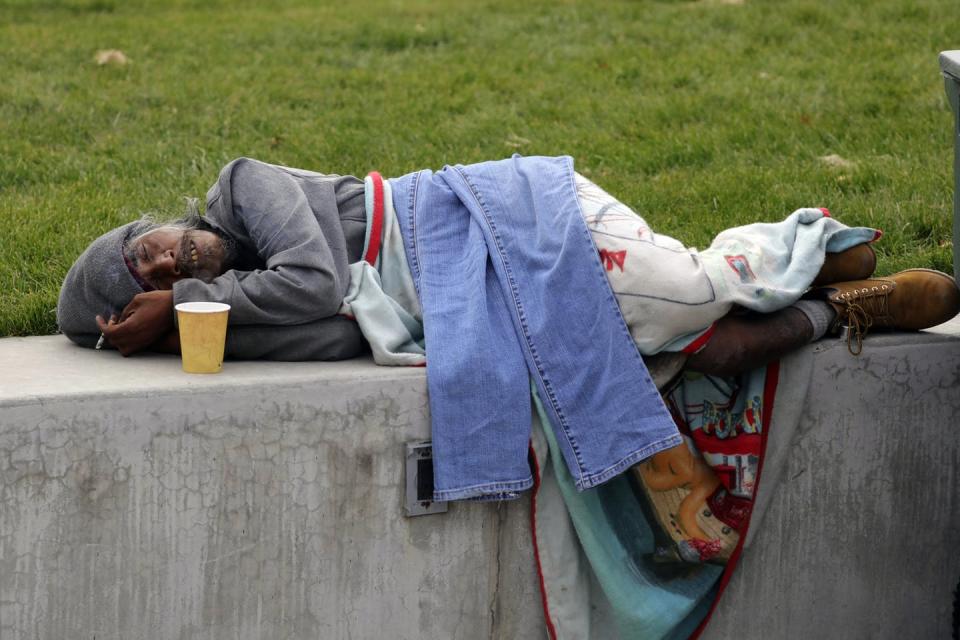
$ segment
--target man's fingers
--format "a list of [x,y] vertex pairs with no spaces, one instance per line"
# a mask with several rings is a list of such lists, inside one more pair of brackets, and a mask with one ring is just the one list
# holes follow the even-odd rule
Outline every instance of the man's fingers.
[[115,318],[111,318],[111,324],[102,323],[102,317],[98,323],[105,337],[109,344],[124,356],[130,355],[136,351],[136,345],[132,343],[131,336],[126,326],[116,322]]
[[119,318],[119,322],[122,322],[128,318],[132,315],[136,308],[136,300],[127,305],[122,312]]
[[95,318],[96,322],[102,333],[109,335],[119,324],[116,314],[112,314],[108,320],[104,320],[103,316],[97,315]]
[[117,349],[122,355],[127,356],[149,347],[160,339],[173,328],[172,291],[157,291],[139,294],[123,309],[119,316],[113,314],[108,322],[101,316],[96,317],[98,326],[113,347]]
[[98,315],[95,318],[97,324],[107,342],[124,356],[130,355],[131,351],[127,346],[124,339],[122,329],[118,332],[119,322],[118,324],[116,314],[112,314],[107,322],[102,316]]

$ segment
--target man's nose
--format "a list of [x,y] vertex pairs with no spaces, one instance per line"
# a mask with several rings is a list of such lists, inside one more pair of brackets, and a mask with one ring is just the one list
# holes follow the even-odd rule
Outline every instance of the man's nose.
[[176,254],[172,249],[168,249],[157,256],[156,261],[157,270],[165,274],[179,275],[179,267],[176,258]]

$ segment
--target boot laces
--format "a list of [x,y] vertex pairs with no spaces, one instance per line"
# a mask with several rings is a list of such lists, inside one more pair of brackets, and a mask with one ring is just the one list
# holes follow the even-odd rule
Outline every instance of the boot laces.
[[893,290],[886,283],[878,286],[866,287],[845,292],[838,296],[838,301],[843,304],[843,309],[839,315],[840,322],[847,328],[846,339],[848,350],[852,355],[857,356],[861,354],[863,340],[873,325],[876,319],[889,315],[889,293]]

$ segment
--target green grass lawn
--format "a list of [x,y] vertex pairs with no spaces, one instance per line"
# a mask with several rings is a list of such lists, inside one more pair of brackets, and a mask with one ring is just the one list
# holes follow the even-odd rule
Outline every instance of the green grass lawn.
[[[960,17],[955,0],[865,0],[831,3],[799,0],[687,1],[394,0],[350,2],[55,0],[0,0],[0,336],[53,333],[57,290],[71,262],[94,236],[144,213],[178,214],[185,196],[202,196],[222,165],[240,155],[333,173],[398,175],[412,170],[521,154],[571,154],[579,170],[644,215],[656,229],[702,248],[724,227],[760,220],[775,220],[801,206],[828,206],[844,223],[882,227],[880,273],[917,265],[951,270],[952,127],[936,57],[939,50],[960,48]],[[94,55],[100,49],[120,49],[132,60],[126,66],[96,65]],[[850,162],[835,167],[820,159],[832,153]]]

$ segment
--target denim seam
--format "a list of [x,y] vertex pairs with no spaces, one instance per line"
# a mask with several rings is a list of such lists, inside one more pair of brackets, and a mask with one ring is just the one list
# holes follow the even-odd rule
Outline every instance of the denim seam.
[[518,480],[483,482],[451,489],[435,489],[433,493],[449,493],[459,491],[467,491],[480,489],[489,490],[513,490],[518,486],[523,484],[531,480],[532,476],[528,474],[526,477]]
[[414,273],[413,282],[417,289],[417,295],[420,296],[420,244],[417,240],[417,194],[420,188],[420,175],[422,172],[418,171],[412,181],[413,183],[410,187],[409,206],[408,210],[409,214],[408,218],[410,226],[410,237],[412,246],[410,248],[410,258],[414,261],[410,268]]
[[573,452],[577,463],[578,482],[582,482],[584,475],[584,463],[579,445],[569,432],[569,424],[565,415],[561,409],[551,383],[546,375],[540,358],[530,338],[530,333],[522,303],[520,302],[514,276],[508,261],[505,259],[500,234],[488,211],[488,207],[480,195],[479,190],[464,171],[462,165],[458,165],[454,168],[469,188],[483,215],[484,220],[488,226],[495,241],[497,253],[510,285],[511,296],[524,337],[523,344],[533,360],[539,377],[557,417],[565,439]]
[[532,475],[528,475],[526,479],[506,482],[497,482],[474,485],[453,489],[434,491],[433,496],[435,501],[446,501],[459,500],[492,494],[503,494],[524,491],[531,488],[533,485]]
[[510,491],[506,492],[486,494],[481,496],[476,496],[466,499],[471,502],[484,502],[499,501],[514,500],[519,498],[521,494],[515,491]]
[[678,433],[655,442],[632,453],[605,469],[588,475],[575,483],[579,490],[585,490],[601,484],[639,462],[661,451],[680,445],[683,441],[682,436]]

